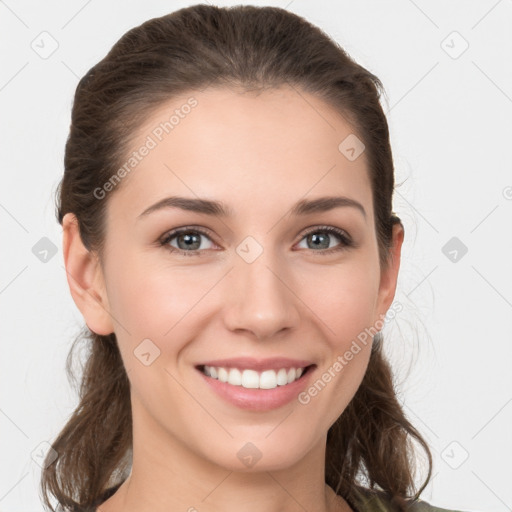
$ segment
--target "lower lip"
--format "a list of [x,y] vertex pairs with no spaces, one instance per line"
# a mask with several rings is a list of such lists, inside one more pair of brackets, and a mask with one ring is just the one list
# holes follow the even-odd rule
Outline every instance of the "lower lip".
[[307,385],[316,366],[311,366],[301,377],[290,384],[279,386],[273,389],[251,389],[240,386],[235,386],[205,375],[200,369],[196,369],[210,387],[220,396],[237,407],[243,409],[257,411],[265,411],[278,408],[288,403],[297,398]]

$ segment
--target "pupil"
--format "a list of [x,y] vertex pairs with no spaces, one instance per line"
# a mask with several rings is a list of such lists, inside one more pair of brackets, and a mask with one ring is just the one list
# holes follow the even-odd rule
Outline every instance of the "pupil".
[[[195,235],[187,234],[181,236],[185,239],[185,245],[187,248],[191,248],[191,245],[195,243],[197,244],[198,243],[196,239],[196,241],[194,241],[194,238],[199,238]],[[193,247],[193,249],[197,249],[197,247]]]
[[[318,247],[320,244],[321,246],[321,239],[319,242],[319,238],[323,237],[325,239],[324,241],[328,238],[324,235],[320,235],[314,234],[310,236],[313,238],[313,243]],[[328,247],[328,241],[326,247]]]

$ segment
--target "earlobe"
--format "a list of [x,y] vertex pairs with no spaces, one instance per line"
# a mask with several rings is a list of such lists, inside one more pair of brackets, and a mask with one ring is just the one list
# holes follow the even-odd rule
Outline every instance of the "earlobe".
[[75,215],[67,212],[63,219],[63,254],[67,279],[71,294],[76,305],[82,314],[87,325],[91,331],[101,335],[107,335],[115,331],[110,313],[102,269],[97,256],[85,247],[80,236],[78,222]]
[[392,240],[392,245],[389,251],[388,266],[382,270],[379,291],[379,298],[378,311],[379,315],[385,315],[394,300],[400,265],[402,244],[404,239],[404,230],[403,226],[400,222],[393,225]]

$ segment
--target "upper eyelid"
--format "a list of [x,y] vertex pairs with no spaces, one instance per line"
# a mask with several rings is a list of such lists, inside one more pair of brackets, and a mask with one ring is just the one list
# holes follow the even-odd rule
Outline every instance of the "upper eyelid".
[[170,238],[174,238],[174,237],[184,233],[193,232],[197,232],[202,235],[207,236],[213,240],[214,236],[212,236],[212,232],[206,228],[190,226],[185,226],[177,228],[166,231],[160,238],[159,241],[164,241]]
[[[215,235],[212,235],[213,232],[207,228],[196,226],[183,226],[168,231],[159,239],[163,243],[183,233],[190,232],[196,232],[211,239],[211,241],[215,243]],[[307,235],[312,232],[324,230],[339,230],[348,238],[350,242],[353,242],[353,238],[346,229],[335,226],[317,224],[313,224],[301,230],[299,241],[300,241]],[[334,231],[329,234],[341,236]]]

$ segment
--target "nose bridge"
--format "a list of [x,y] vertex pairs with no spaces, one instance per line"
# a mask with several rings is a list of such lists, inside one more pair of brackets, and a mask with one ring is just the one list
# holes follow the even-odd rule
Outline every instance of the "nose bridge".
[[268,247],[257,246],[254,240],[247,240],[238,245],[234,268],[230,274],[228,309],[226,320],[230,329],[243,329],[251,331],[257,338],[270,337],[285,328],[294,328],[300,319],[295,296],[292,292],[290,281],[291,277],[280,259],[272,249]]

